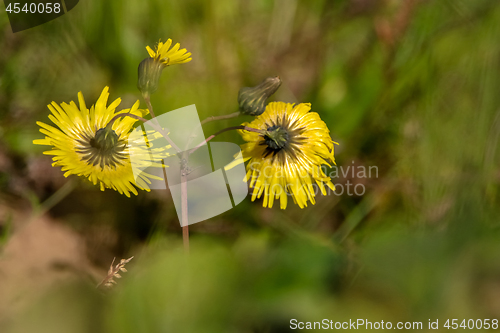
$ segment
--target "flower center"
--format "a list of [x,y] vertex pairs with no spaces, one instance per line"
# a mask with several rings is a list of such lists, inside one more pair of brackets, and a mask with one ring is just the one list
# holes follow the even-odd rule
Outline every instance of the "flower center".
[[113,150],[116,146],[119,140],[118,136],[114,130],[108,130],[105,128],[101,128],[96,132],[95,137],[90,140],[90,146],[104,153],[108,153]]
[[278,151],[285,147],[288,143],[289,135],[287,131],[283,128],[279,126],[275,125],[276,126],[269,127],[266,132],[264,136],[264,141],[268,148],[274,151]]
[[118,165],[123,165],[121,161],[127,158],[126,154],[123,152],[126,147],[125,141],[121,140],[114,130],[105,128],[101,128],[96,132],[94,137],[86,136],[85,135],[84,140],[77,140],[80,145],[76,150],[76,152],[81,154],[81,160],[87,162],[87,164],[95,166],[99,165],[103,170],[106,165],[114,168]]

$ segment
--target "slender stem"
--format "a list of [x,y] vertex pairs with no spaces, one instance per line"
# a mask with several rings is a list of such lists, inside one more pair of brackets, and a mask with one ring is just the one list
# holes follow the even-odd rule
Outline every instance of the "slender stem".
[[[153,120],[155,121],[157,126],[161,129],[161,127],[154,113],[152,105],[150,101],[150,95],[147,93],[142,95],[147,105],[149,111],[151,115]],[[181,151],[179,147],[172,141],[168,135],[159,131],[177,152],[178,153],[182,152]]]
[[[186,170],[181,170],[181,221],[183,236],[183,241],[184,247],[186,252],[189,253],[189,233],[188,210],[188,204],[187,181],[187,174]],[[222,130],[209,137],[194,148],[183,155],[183,159],[188,159],[190,154],[191,154],[216,136],[224,132],[231,130],[239,129],[243,129],[249,131],[257,132],[261,132],[260,130],[244,126],[234,126]]]
[[143,97],[146,103],[150,113],[152,117],[152,118],[156,118],[155,114],[154,113],[153,108],[150,101],[150,97],[149,93],[143,93]]
[[38,212],[39,216],[44,214],[56,205],[65,198],[75,189],[77,184],[74,179],[70,179],[60,188],[46,200],[40,205]]
[[[187,174],[185,170],[181,170],[181,222],[183,238],[183,242],[186,253],[189,253],[190,246],[189,241],[188,203],[187,182]],[[200,126],[211,121],[218,120],[227,119],[232,118],[238,116],[241,112],[237,112],[227,115],[214,117],[214,116],[208,118],[200,122]],[[188,159],[190,154],[196,150],[200,145],[194,149],[186,153],[184,153],[182,159]],[[151,113],[153,116],[152,107],[149,101],[149,96],[147,96],[146,102]],[[194,138],[193,134],[189,139],[186,147],[186,151],[189,146]]]
[[[168,135],[161,127],[156,120],[156,124],[150,124],[153,128],[161,134],[177,152],[178,153],[182,152],[181,151],[178,146],[174,143]],[[145,123],[149,121],[148,120],[142,117],[135,115],[131,113],[120,113],[116,115],[115,115],[110,121],[107,126],[111,127],[115,120],[121,117],[127,117],[127,116],[141,121]],[[152,118],[155,119],[157,118]]]
[[[186,253],[189,253],[189,245],[188,212],[187,189],[187,174],[181,169],[181,222],[184,246]],[[167,134],[163,132],[160,125],[155,116],[152,105],[150,101],[150,97],[148,93],[144,93],[143,97],[146,103],[152,117],[156,123],[156,130],[172,145],[179,155],[182,152],[178,146],[173,142]],[[167,181],[165,176],[165,182],[167,186]]]
[[[185,170],[181,170],[181,222],[183,237],[183,242],[186,252],[189,253],[189,233],[188,208],[187,185],[187,174]],[[182,153],[178,146],[174,143],[168,135],[161,127],[155,116],[150,100],[149,94],[143,94],[143,96],[154,122],[150,125],[163,136],[178,153]],[[244,126],[234,126],[222,130],[207,138],[194,148],[188,152],[184,158],[188,158],[192,153],[218,135],[229,130],[242,129],[249,131],[261,133],[261,130],[256,129]],[[116,119],[127,116],[143,122],[148,122],[145,118],[129,113],[121,113],[114,116],[108,124],[109,129]],[[237,112],[224,116],[210,117],[202,121],[201,125],[212,121],[232,118],[238,116],[241,112]]]
[[188,211],[187,188],[187,174],[181,169],[181,221],[183,237],[183,241],[184,247],[186,252],[189,253],[189,232]]
[[212,121],[219,120],[228,119],[236,117],[242,114],[238,111],[239,112],[235,112],[228,115],[220,116],[211,116],[205,119],[199,123],[195,129],[193,129],[192,134],[189,139],[186,145],[185,149],[186,151],[191,144],[196,135],[195,133],[197,128],[202,126],[202,125]]
[[121,117],[125,117],[127,116],[143,122],[147,122],[148,120],[142,117],[135,115],[131,113],[118,113],[120,114],[116,114],[109,122],[106,127],[107,127],[111,128],[115,120],[116,120]]
[[[189,253],[189,235],[188,222],[187,211],[188,213],[187,204],[187,176],[183,170],[181,170],[181,223],[183,238],[183,242],[186,253]],[[163,175],[166,188],[168,190],[167,176],[166,174],[164,161],[162,159],[162,163]]]
[[262,133],[262,130],[257,129],[241,125],[239,126],[235,126],[226,128],[221,130],[210,136],[199,144],[196,147],[189,151],[189,155],[193,153],[202,146],[207,143],[215,137],[220,134],[227,131],[234,130],[242,129],[248,131],[260,133]]
[[241,114],[238,110],[238,112],[235,112],[228,115],[218,116],[211,116],[201,121],[201,125],[202,125],[209,122],[217,120],[221,120],[233,118],[238,116]]
[[[151,115],[152,119],[157,126],[161,128],[161,127],[154,113],[152,105],[150,101],[150,95],[147,93],[143,95],[143,99],[144,98],[149,111]],[[179,148],[175,148],[179,154],[180,150]],[[175,147],[177,147],[176,145]],[[170,143],[170,140],[169,141]]]

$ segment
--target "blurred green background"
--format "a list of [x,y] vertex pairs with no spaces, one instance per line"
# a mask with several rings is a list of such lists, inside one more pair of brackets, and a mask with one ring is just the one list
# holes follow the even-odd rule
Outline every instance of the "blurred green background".
[[[1,332],[289,332],[292,317],[300,321],[367,319],[373,321],[421,321],[426,332],[428,319],[440,321],[440,331],[446,319],[500,319],[499,146],[500,118],[500,5],[497,0],[264,0],[104,1],[86,0],[59,19],[13,35],[5,13],[0,14],[0,328]],[[166,68],[152,102],[157,114],[195,103],[201,118],[237,112],[237,94],[240,87],[256,85],[267,76],[279,75],[284,83],[273,99],[288,102],[310,102],[330,128],[332,138],[341,144],[335,152],[338,167],[378,167],[377,177],[361,178],[348,175],[332,179],[335,184],[363,184],[365,195],[329,194],[303,210],[291,204],[286,210],[262,208],[262,201],[251,202],[249,197],[235,209],[191,227],[191,255],[186,257],[182,248],[181,229],[168,191],[144,192],[130,199],[110,190],[103,192],[75,176],[66,178],[31,140],[43,137],[34,121],[48,121],[47,103],[75,100],[82,90],[88,105],[94,104],[104,86],[110,86],[111,100],[122,97],[121,108],[127,108],[141,96],[136,88],[138,63],[148,56],[145,47],[170,37],[193,54],[191,63]],[[117,286],[105,293],[94,288],[113,260],[135,256]],[[205,135],[252,118],[243,117],[206,124]],[[236,133],[222,134],[217,140],[243,143]]]

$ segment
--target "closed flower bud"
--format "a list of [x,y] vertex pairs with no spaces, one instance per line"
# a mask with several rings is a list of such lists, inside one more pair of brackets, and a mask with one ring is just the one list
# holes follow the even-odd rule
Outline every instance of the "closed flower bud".
[[138,68],[138,82],[137,86],[141,93],[152,94],[157,91],[159,79],[161,75],[162,71],[166,66],[160,61],[156,59],[152,58],[145,58],[140,64]]
[[238,96],[238,100],[240,111],[244,114],[255,116],[257,116],[263,113],[266,107],[267,99],[277,91],[281,84],[281,79],[277,76],[268,78],[258,85],[254,87],[245,87],[240,90]]

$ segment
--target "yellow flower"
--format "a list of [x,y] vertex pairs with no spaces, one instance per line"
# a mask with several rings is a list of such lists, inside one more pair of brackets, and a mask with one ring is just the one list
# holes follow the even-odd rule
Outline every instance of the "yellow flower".
[[261,130],[262,133],[239,130],[240,134],[247,143],[242,146],[243,161],[248,161],[246,178],[250,180],[250,187],[253,187],[252,202],[264,194],[263,207],[272,207],[275,199],[279,199],[281,209],[286,209],[289,194],[301,208],[306,207],[308,201],[315,204],[315,190],[313,184],[316,184],[325,196],[326,192],[325,185],[334,190],[335,188],[330,179],[320,167],[324,164],[329,165],[329,161],[334,162],[334,142],[329,135],[329,130],[316,112],[310,112],[310,103],[304,103],[296,105],[282,102],[273,102],[268,104],[264,112],[250,123],[244,123],[245,126]]
[[[119,112],[115,111],[121,101],[120,97],[107,106],[109,94],[106,86],[95,104],[88,110],[81,92],[78,93],[79,108],[74,102],[58,104],[53,101],[48,107],[52,114],[47,117],[59,128],[40,122],[36,123],[41,127],[40,132],[46,135],[45,139],[33,140],[34,144],[53,146],[51,150],[43,152],[47,155],[53,155],[53,166],[60,166],[66,178],[72,174],[85,177],[95,185],[99,184],[102,191],[106,188],[111,188],[129,197],[131,192],[137,195],[138,193],[134,185],[140,189],[149,190],[150,179],[161,179],[143,172],[135,178],[132,168],[147,165],[150,161],[150,152],[158,159],[168,156],[164,148],[149,148],[141,137],[134,135],[134,139],[129,134],[136,120],[130,117],[121,117],[115,120],[110,129],[105,127],[117,113],[129,113],[142,117],[148,114],[147,110],[138,109],[139,101],[134,104],[131,109],[124,109]],[[131,154],[135,155],[132,163],[130,159]]]
[[172,49],[168,50],[172,44],[172,40],[169,39],[164,43],[160,41],[156,47],[156,49],[154,52],[148,45],[146,48],[149,54],[152,58],[160,60],[163,64],[167,66],[169,65],[186,63],[192,60],[190,52],[186,53],[186,49],[179,50],[181,44],[177,43]]

